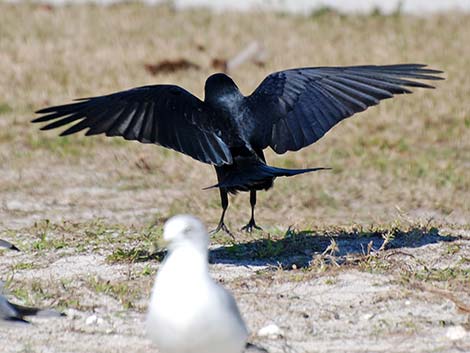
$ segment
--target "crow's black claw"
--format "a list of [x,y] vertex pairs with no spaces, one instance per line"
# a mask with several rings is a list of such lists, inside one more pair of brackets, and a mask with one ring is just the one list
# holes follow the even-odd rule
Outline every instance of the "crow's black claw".
[[255,221],[250,221],[249,223],[241,228],[242,231],[246,231],[246,232],[250,233],[254,230],[253,229],[261,230],[263,229],[254,222]]
[[210,230],[210,235],[213,235],[219,232],[219,231],[223,231],[234,239],[235,239],[234,235],[231,232],[227,226],[222,222],[218,224],[217,228],[211,231]]

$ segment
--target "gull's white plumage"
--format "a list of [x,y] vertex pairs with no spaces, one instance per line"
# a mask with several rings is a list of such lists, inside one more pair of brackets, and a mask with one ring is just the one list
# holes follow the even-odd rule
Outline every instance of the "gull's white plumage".
[[171,218],[164,226],[164,239],[169,242],[168,254],[158,272],[152,295],[147,318],[147,334],[156,344],[160,353],[241,353],[244,349],[248,333],[233,296],[222,287],[213,281],[209,274],[208,263],[208,252],[209,236],[205,227],[197,218],[187,215],[181,215]]

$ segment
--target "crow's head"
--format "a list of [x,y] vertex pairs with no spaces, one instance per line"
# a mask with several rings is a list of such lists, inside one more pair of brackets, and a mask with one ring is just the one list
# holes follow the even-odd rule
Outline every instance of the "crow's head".
[[217,101],[226,97],[235,96],[237,97],[241,95],[239,90],[237,86],[232,79],[228,76],[222,73],[216,73],[207,78],[205,85],[205,101]]

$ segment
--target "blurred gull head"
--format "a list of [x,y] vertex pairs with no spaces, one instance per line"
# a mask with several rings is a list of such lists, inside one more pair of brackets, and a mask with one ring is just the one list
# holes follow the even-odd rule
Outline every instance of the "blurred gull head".
[[206,228],[202,222],[197,218],[191,215],[177,215],[168,220],[165,224],[164,227],[163,239],[168,243],[168,249],[170,252],[180,248],[187,247],[196,248],[203,252],[208,252],[209,236]]

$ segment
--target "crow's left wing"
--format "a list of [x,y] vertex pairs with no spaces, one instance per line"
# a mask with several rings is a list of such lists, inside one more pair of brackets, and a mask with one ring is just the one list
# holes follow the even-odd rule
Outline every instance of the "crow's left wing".
[[202,162],[216,165],[231,164],[232,158],[229,148],[219,136],[219,133],[212,128],[211,123],[215,121],[211,108],[189,92],[178,86],[172,85],[155,85],[135,88],[102,96],[81,99],[74,103],[42,109],[36,112],[44,115],[31,122],[49,122],[40,129],[45,130],[61,127],[72,123],[73,124],[60,135],[68,135],[87,129],[86,135],[104,134],[108,136],[121,136],[129,140],[137,140],[143,143],[153,143],[172,149],[190,156]]

